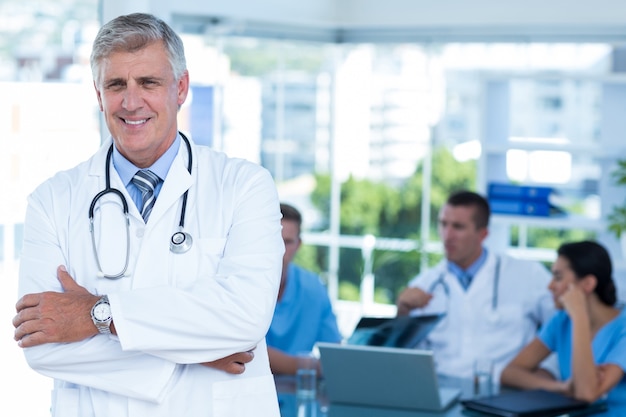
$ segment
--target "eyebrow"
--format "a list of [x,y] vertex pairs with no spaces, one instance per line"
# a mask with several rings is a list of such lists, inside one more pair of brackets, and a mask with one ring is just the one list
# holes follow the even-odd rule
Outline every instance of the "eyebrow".
[[[133,79],[140,84],[149,81],[163,82],[165,78],[157,76],[150,75],[146,76],[141,76]],[[120,77],[108,79],[104,80],[104,85],[126,84],[128,79]]]

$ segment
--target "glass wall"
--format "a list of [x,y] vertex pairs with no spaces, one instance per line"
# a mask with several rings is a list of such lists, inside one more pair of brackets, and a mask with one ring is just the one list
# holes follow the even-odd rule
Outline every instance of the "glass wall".
[[[219,87],[224,123],[214,134],[227,153],[256,159],[273,173],[281,198],[304,211],[306,247],[296,261],[321,273],[328,283],[331,295],[338,300],[360,301],[360,311],[389,312],[398,293],[420,269],[441,260],[441,246],[436,233],[436,214],[450,191],[466,187],[486,193],[492,181],[554,187],[551,216],[516,218],[493,216],[496,230],[493,246],[547,262],[554,258],[554,249],[562,240],[596,236],[602,229],[599,188],[602,175],[602,158],[585,151],[599,145],[603,84],[610,70],[612,48],[601,44],[446,44],[330,45],[283,41],[188,35],[187,39],[205,50],[213,50],[224,59],[222,83]],[[489,101],[495,85],[504,85],[506,94],[495,105]],[[564,222],[571,214],[585,218],[587,223]],[[210,69],[192,68],[191,79]],[[234,134],[247,125],[246,135]],[[255,111],[241,112],[244,104]],[[489,132],[500,129],[496,138]],[[259,152],[250,156],[251,147]]]

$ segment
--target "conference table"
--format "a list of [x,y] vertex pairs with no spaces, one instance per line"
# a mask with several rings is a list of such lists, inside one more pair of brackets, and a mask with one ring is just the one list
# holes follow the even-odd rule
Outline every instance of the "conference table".
[[[463,410],[460,400],[474,397],[474,386],[471,380],[443,377],[439,377],[439,384],[443,387],[453,387],[461,390],[461,397],[446,410],[439,412],[420,411],[399,409],[395,409],[330,403],[327,398],[325,390],[325,384],[323,379],[319,380],[316,399],[306,400],[297,398],[295,391],[295,376],[277,375],[275,379],[279,400],[281,417],[464,417],[482,415],[478,413],[473,413]],[[495,391],[499,389],[494,386]]]

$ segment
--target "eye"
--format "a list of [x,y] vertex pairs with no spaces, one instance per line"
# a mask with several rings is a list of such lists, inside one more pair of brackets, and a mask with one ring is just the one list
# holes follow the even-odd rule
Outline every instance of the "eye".
[[155,79],[146,78],[141,80],[141,85],[147,88],[150,88],[155,87],[159,85],[159,82]]
[[104,87],[106,90],[117,91],[121,90],[125,87],[125,83],[120,80],[113,80],[108,82],[107,82]]

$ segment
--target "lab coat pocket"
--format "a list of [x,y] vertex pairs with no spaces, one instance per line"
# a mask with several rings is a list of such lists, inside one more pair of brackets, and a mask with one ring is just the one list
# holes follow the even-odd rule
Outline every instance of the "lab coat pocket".
[[176,278],[175,282],[178,288],[191,288],[196,284],[199,277],[213,276],[217,273],[220,261],[222,258],[226,242],[226,238],[199,238],[194,240],[192,247],[187,253],[181,254],[172,254],[173,259],[172,266],[172,273]]
[[524,311],[521,306],[498,306],[494,309],[490,304],[483,312],[485,318],[484,323],[484,331],[477,334],[484,334],[497,335],[497,337],[484,338],[492,344],[487,351],[490,351],[493,357],[508,356],[511,350],[519,350],[525,345],[525,320]]
[[57,388],[52,391],[51,406],[51,413],[52,417],[80,417],[79,412],[79,398],[80,400],[79,390],[75,388]]
[[274,380],[272,375],[267,375],[259,377],[234,379],[226,381],[216,382],[213,386],[213,416],[216,417],[226,416],[231,417],[246,417],[250,416],[261,417],[278,417],[280,414]]

